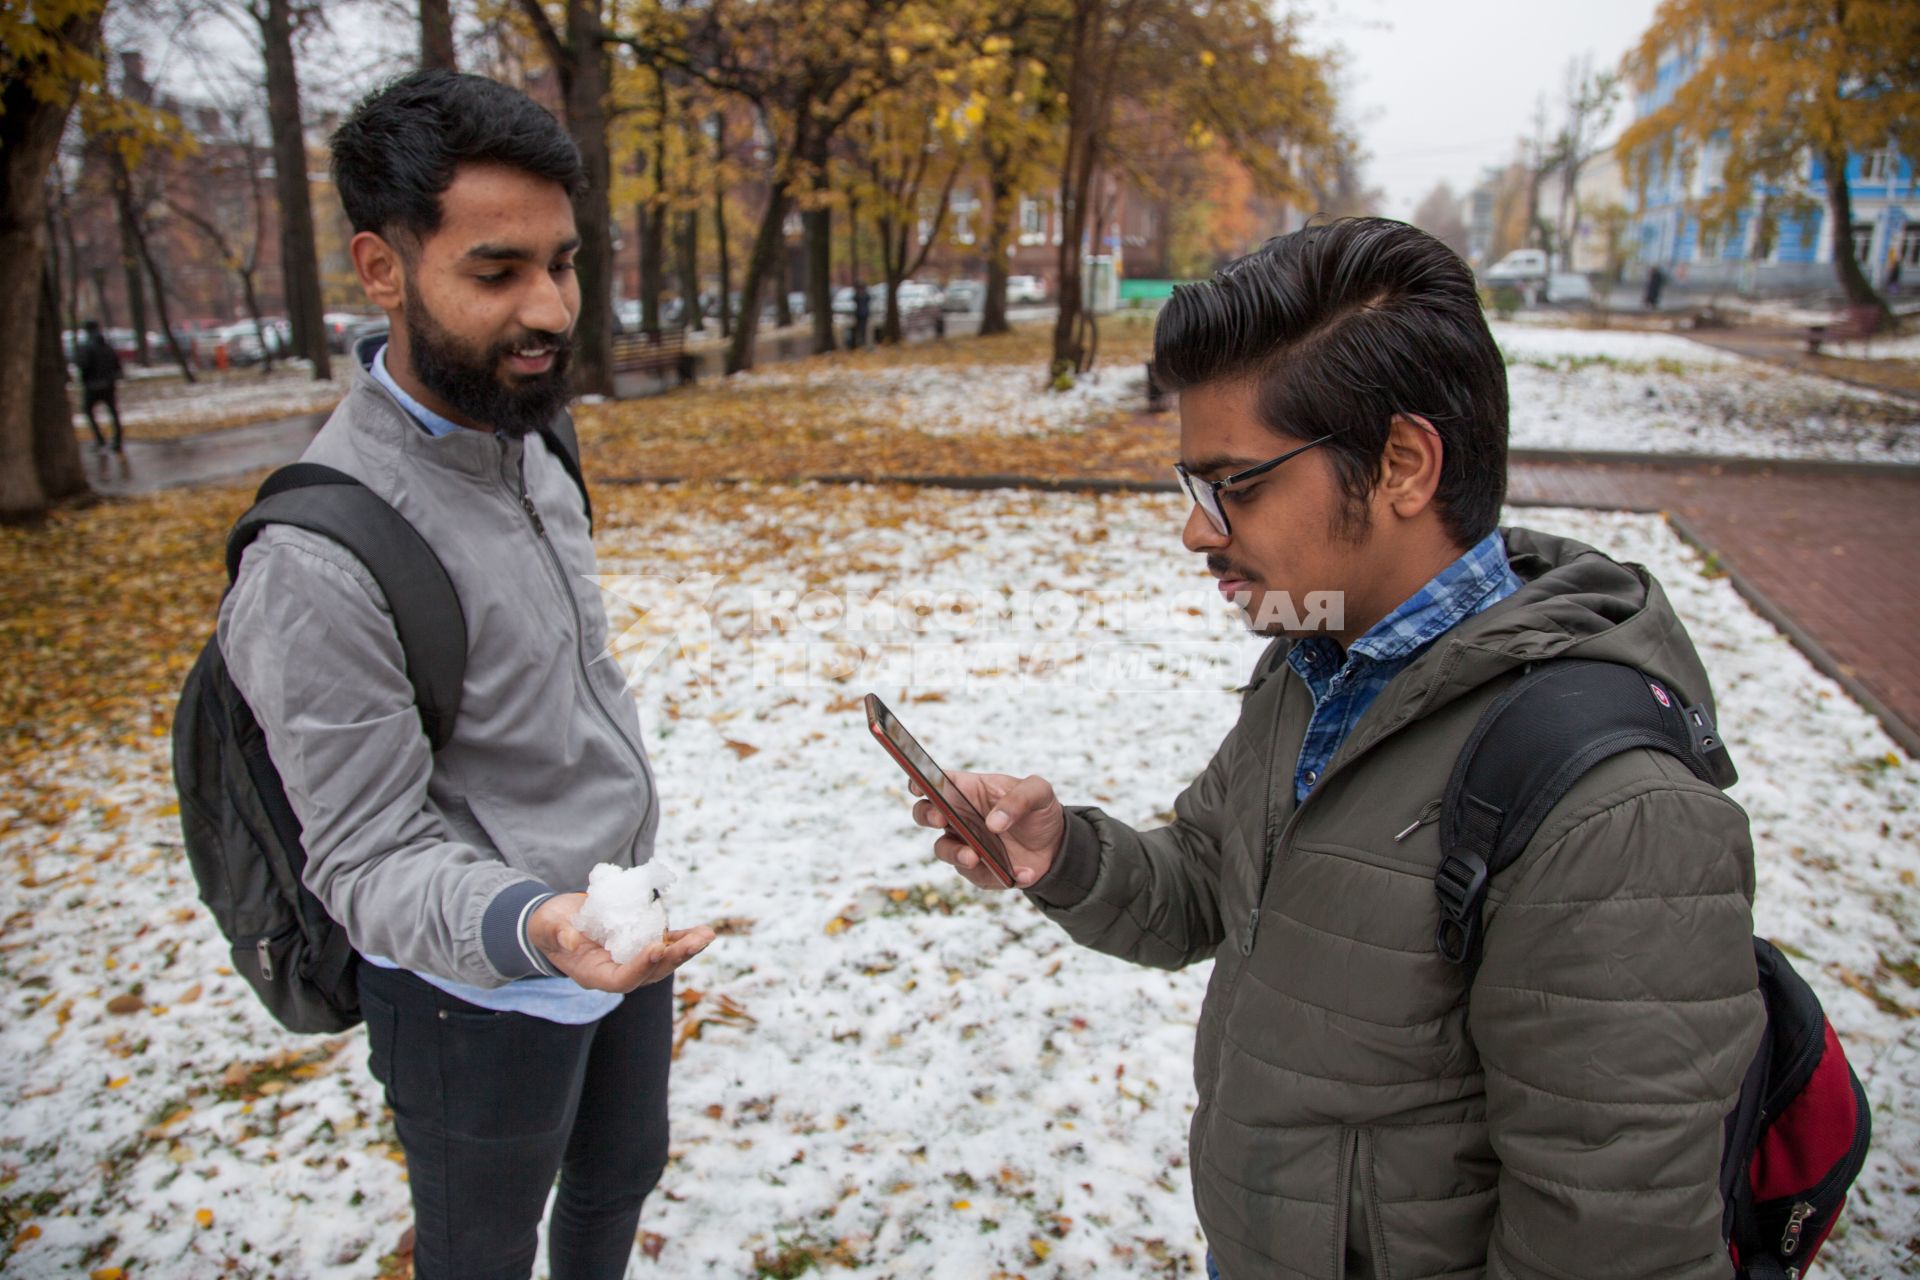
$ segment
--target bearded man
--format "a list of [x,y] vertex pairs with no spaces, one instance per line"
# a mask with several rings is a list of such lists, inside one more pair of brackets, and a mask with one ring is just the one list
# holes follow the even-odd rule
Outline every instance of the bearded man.
[[349,392],[302,457],[357,479],[400,513],[441,561],[461,603],[468,651],[453,737],[434,751],[423,729],[391,607],[366,567],[336,541],[284,524],[269,525],[247,549],[218,624],[222,655],[262,730],[303,835],[306,883],[360,953],[359,988],[374,1075],[383,1083],[407,1162],[416,1225],[415,1272],[420,1278],[528,1277],[557,1174],[548,1253],[553,1280],[611,1280],[625,1274],[643,1201],[665,1167],[673,971],[713,939],[707,928],[672,935],[623,965],[572,926],[592,866],[650,860],[660,811],[633,701],[607,651],[587,510],[566,449],[569,339],[580,307],[573,200],[587,188],[579,153],[550,114],[519,92],[481,77],[426,71],[399,79],[359,104],[333,138],[333,176],[354,231],[351,256],[367,297],[389,315],[390,333],[357,344]]

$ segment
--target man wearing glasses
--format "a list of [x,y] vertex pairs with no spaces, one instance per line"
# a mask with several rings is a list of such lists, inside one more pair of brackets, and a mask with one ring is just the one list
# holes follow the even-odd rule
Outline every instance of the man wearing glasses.
[[[1521,859],[1493,880],[1479,965],[1470,974],[1436,953],[1437,802],[1481,712],[1534,661],[1572,655],[1633,665],[1698,701],[1709,698],[1706,672],[1659,586],[1646,572],[1559,537],[1497,525],[1505,488],[1508,401],[1504,370],[1465,264],[1435,239],[1395,221],[1349,218],[1284,236],[1169,300],[1156,328],[1155,378],[1181,395],[1181,479],[1194,503],[1182,539],[1271,642],[1244,691],[1240,719],[1161,828],[1139,832],[1092,808],[1063,808],[1044,778],[953,773],[1004,841],[1026,895],[1081,943],[1137,963],[1168,967],[1216,961],[1197,1029],[1191,1171],[1212,1274],[1230,1279],[1726,1277],[1718,1172],[1722,1132],[1763,1025],[1751,946],[1752,845],[1744,812],[1667,755],[1636,749],[1593,768],[1547,817]],[[1324,630],[1298,634],[1295,601],[1324,590],[1344,597]],[[934,851],[979,887],[998,885],[965,844],[946,833]],[[915,820],[942,825],[924,799]]]

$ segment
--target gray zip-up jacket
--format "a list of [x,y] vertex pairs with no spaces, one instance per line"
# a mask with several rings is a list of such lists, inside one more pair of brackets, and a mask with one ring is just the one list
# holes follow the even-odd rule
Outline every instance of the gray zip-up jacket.
[[424,737],[391,614],[370,573],[338,544],[302,530],[270,525],[248,549],[219,617],[218,638],[233,679],[258,718],[304,836],[307,883],[362,953],[385,956],[405,968],[487,988],[549,970],[525,940],[526,917],[550,893],[582,890],[595,863],[637,864],[650,859],[659,812],[635,708],[621,666],[610,657],[589,531],[578,489],[538,435],[519,440],[469,430],[434,438],[355,359],[349,392],[302,457],[355,476],[407,518],[440,557],[460,597],[468,634],[468,659],[459,716],[451,741],[436,754]]

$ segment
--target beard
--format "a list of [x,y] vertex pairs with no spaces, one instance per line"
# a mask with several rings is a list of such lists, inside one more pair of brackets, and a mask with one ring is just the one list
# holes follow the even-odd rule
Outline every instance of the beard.
[[[413,371],[423,385],[455,411],[510,438],[520,438],[544,428],[564,408],[572,393],[568,372],[572,344],[569,334],[528,331],[478,352],[445,329],[417,296],[410,296],[402,308]],[[552,366],[544,373],[518,378],[502,372],[502,364],[510,352],[541,347],[554,352]]]

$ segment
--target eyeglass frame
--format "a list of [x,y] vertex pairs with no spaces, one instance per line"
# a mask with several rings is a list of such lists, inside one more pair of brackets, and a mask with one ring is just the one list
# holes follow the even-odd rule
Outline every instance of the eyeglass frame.
[[[1295,457],[1331,440],[1343,432],[1333,431],[1307,442],[1279,456],[1218,480],[1211,480],[1194,476],[1181,461],[1174,464],[1174,469],[1188,495],[1222,537],[1231,537],[1230,521],[1219,499],[1220,493],[1233,486],[1266,474]],[[1196,483],[1207,486],[1211,505],[1202,500],[1194,487]]]

